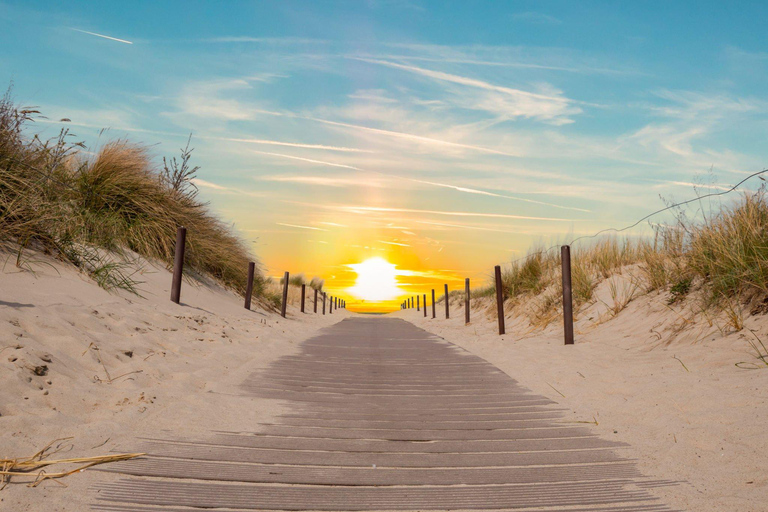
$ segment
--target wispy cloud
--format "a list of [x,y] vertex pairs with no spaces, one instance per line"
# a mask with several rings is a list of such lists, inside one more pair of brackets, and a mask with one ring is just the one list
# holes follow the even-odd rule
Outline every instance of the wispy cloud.
[[247,138],[225,137],[198,135],[197,137],[202,139],[244,143],[262,145],[268,145],[281,146],[305,149],[316,149],[337,152],[370,153],[375,151],[362,149],[337,146],[331,146],[325,145],[271,140]]
[[379,243],[383,243],[383,244],[400,246],[405,247],[409,247],[412,245],[398,242],[388,241],[378,240]]
[[329,231],[326,229],[309,226],[297,225],[293,224],[276,222],[277,225],[294,228],[311,230],[322,231]]
[[[374,174],[395,180],[412,182],[435,187],[446,188],[465,193],[495,197],[567,210],[583,212],[590,212],[590,210],[569,206],[565,206],[553,203],[504,194],[500,194],[478,189],[418,179],[359,167],[316,159],[263,151],[252,151],[258,154],[290,159],[320,165],[324,165]],[[367,179],[365,182],[352,179],[311,176],[263,176],[258,179],[266,181],[290,182],[337,187],[348,186],[371,186],[371,182]]]
[[412,213],[441,215],[448,216],[482,217],[485,218],[498,218],[524,220],[573,222],[575,219],[557,218],[528,216],[504,214],[471,212],[451,211],[427,210],[403,208],[396,208],[361,206],[328,206],[326,207],[354,213],[381,212]]
[[454,142],[414,134],[359,125],[335,121],[315,117],[295,116],[305,119],[329,125],[359,130],[386,136],[410,140],[416,142],[427,143],[435,145],[452,147],[472,150],[477,152],[501,155],[515,157],[520,155],[492,148]]
[[540,201],[486,191],[477,189],[458,186],[421,180],[412,180],[417,182],[435,186],[453,189],[460,192],[468,193],[508,199],[535,204],[553,207],[555,208],[574,211],[590,212],[591,210],[581,208],[564,206],[542,201]]
[[480,89],[494,93],[494,95],[487,95],[474,101],[474,108],[512,117],[525,117],[546,120],[560,124],[571,122],[568,116],[581,113],[581,109],[573,104],[577,103],[553,91],[553,95],[531,92],[497,85],[478,79],[388,61],[353,57],[357,60],[389,67],[421,75],[432,79]]
[[198,178],[193,178],[191,181],[196,187],[206,189],[214,193],[241,195],[251,197],[264,197],[264,192],[254,192],[245,190],[238,188],[231,188],[214,183]]
[[125,40],[106,35],[74,28],[71,28],[71,30],[82,33],[114,41],[126,44],[132,45],[134,43],[131,41]]
[[221,36],[223,37],[204,38],[198,41],[209,43],[256,43],[276,45],[306,45],[325,44],[329,42],[322,39],[288,37],[277,38],[263,37],[240,36]]
[[[370,169],[365,169],[349,165],[271,152],[252,151],[255,153],[296,160],[314,164],[343,168],[367,173],[371,173],[395,180],[405,181],[442,188],[448,188],[464,193],[494,197],[535,204],[547,206],[565,210],[587,212],[591,210],[575,207],[570,207],[548,202],[529,199],[471,188],[425,180],[418,179]],[[360,186],[372,186],[369,180],[365,181],[350,179],[322,177],[280,176],[267,176],[259,178],[262,180],[275,181],[309,183],[316,185],[339,186],[355,185]]]
[[196,186],[202,188],[209,188],[214,190],[225,191],[231,190],[227,187],[223,186],[210,182],[204,180],[199,178],[194,178],[190,181]]
[[315,176],[297,176],[271,175],[269,176],[261,176],[257,178],[261,181],[267,181],[289,183],[296,183],[309,185],[335,187],[363,186],[370,187],[383,187],[382,181],[364,180],[353,178],[337,177]]
[[310,163],[354,170],[363,171],[360,168],[344,164],[336,163],[325,161],[313,159],[278,153],[269,152],[265,152],[253,150],[252,152],[256,154],[260,154],[295,160]]

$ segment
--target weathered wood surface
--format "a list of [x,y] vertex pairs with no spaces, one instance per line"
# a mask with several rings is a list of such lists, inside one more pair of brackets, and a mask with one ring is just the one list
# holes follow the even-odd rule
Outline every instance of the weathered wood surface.
[[491,364],[404,321],[384,318],[349,318],[303,343],[299,355],[284,357],[243,384],[243,394],[288,402],[291,409],[273,424],[254,425],[248,432],[214,432],[205,440],[179,438],[138,440],[138,449],[148,452],[148,457],[116,464],[105,469],[131,476],[98,486],[93,510],[119,512],[178,512],[211,508],[224,511],[267,510],[473,510],[505,509],[547,511],[659,512],[671,510],[655,499],[647,488],[673,483],[643,479],[632,462],[621,456],[621,444],[600,439],[585,426],[562,421],[562,411],[548,398],[533,395]]

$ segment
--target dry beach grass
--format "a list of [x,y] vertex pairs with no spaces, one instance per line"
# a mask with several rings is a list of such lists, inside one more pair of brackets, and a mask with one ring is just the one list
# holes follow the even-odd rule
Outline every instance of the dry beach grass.
[[[220,220],[197,198],[193,180],[196,169],[189,164],[191,149],[182,149],[181,159],[164,160],[164,166],[159,169],[153,162],[147,149],[124,140],[106,142],[94,153],[87,151],[65,129],[56,139],[44,141],[37,136],[30,137],[25,133],[38,111],[16,107],[8,93],[0,102],[0,242],[11,243],[17,266],[29,264],[27,249],[40,249],[76,266],[90,275],[104,288],[121,288],[136,292],[136,262],[125,250],[171,265],[173,255],[175,235],[178,225],[188,228],[186,263],[189,270],[210,276],[238,293],[245,292],[247,264],[255,258],[232,228]],[[257,273],[254,294],[260,296],[263,280]]]

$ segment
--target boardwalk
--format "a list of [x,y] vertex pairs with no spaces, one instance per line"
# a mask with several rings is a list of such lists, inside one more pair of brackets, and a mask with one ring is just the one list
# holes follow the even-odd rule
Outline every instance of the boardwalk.
[[99,487],[93,510],[115,512],[186,511],[209,507],[228,511],[259,510],[440,510],[528,509],[542,511],[660,512],[670,510],[651,496],[647,488],[668,483],[645,480],[616,450],[621,445],[595,437],[586,426],[561,421],[563,414],[551,400],[530,393],[493,365],[402,320],[383,318],[346,319],[303,343],[299,355],[282,358],[265,371],[252,376],[242,387],[242,393],[285,401],[290,409],[273,424],[255,425],[250,432],[218,432],[201,441],[165,439],[147,441],[141,448],[151,456],[111,466],[111,470],[131,475]]

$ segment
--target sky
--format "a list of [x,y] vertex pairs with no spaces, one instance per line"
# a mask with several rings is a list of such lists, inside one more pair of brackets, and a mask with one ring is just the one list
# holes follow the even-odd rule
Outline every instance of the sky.
[[[395,307],[405,295],[461,287],[466,276],[479,286],[492,274],[493,266],[522,257],[530,249],[629,224],[670,201],[719,190],[768,165],[768,46],[764,28],[768,15],[767,2],[722,2],[426,1],[410,0],[210,2],[164,1],[100,2],[0,2],[0,86],[12,84],[17,103],[38,106],[46,116],[33,129],[53,135],[64,125],[95,150],[108,139],[126,138],[149,146],[156,159],[177,154],[191,133],[200,195],[249,242],[266,275],[281,276],[284,271],[325,278],[328,293],[346,298],[350,308],[366,308],[354,288],[358,263],[382,257],[398,280],[390,299],[377,297],[375,302]],[[628,236],[648,234],[645,222]]]

